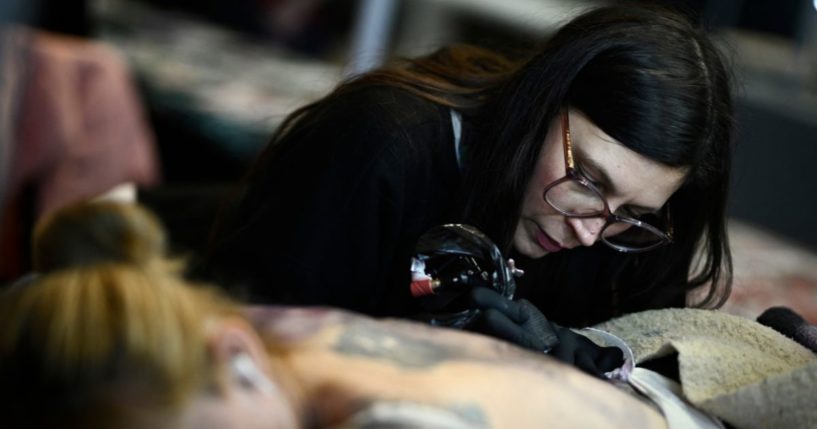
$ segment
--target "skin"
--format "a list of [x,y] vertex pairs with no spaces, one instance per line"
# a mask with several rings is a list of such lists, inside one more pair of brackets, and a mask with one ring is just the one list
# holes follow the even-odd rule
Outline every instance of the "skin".
[[[606,382],[588,376],[547,356],[526,351],[488,337],[396,320],[379,321],[341,311],[306,309],[281,310],[250,318],[257,322],[245,337],[264,343],[268,354],[258,356],[259,369],[276,388],[265,392],[254,388],[252,383],[229,385],[223,390],[196,398],[184,409],[185,424],[177,427],[233,428],[336,427],[371,404],[386,402],[441,410],[476,428],[580,427],[587,428],[666,428],[664,420],[656,410]],[[227,350],[259,346],[232,341]]]
[[[538,428],[544,425],[556,428],[664,428],[666,422],[655,409],[606,382],[596,379],[546,356],[526,351],[492,338],[405,321],[391,320],[380,321],[342,311],[298,308],[248,312],[253,326],[230,319],[217,322],[210,343],[212,355],[226,378],[218,387],[201,392],[184,405],[178,414],[138,413],[141,421],[151,423],[134,427],[166,427],[210,429],[343,427],[350,417],[374,404],[398,405],[417,415],[417,406],[451,416],[473,428]],[[256,371],[250,378],[230,364],[231,359],[241,354],[250,358]],[[382,423],[368,422],[361,427],[381,427]]]
[[203,393],[190,402],[179,422],[170,426],[181,428],[214,429],[294,429],[299,427],[286,398],[281,395],[264,394],[246,388],[230,387],[216,394],[212,393]]
[[198,392],[181,410],[178,420],[170,427],[205,429],[294,429],[303,427],[297,410],[303,409],[301,392],[292,377],[286,373],[287,368],[282,368],[279,360],[271,359],[255,329],[242,318],[230,317],[211,322],[208,343],[210,356],[215,362],[222,379],[218,386]]
[[[597,183],[604,194],[612,212],[620,213],[630,208],[658,210],[669,198],[683,183],[687,169],[669,167],[645,157],[627,148],[596,126],[580,111],[571,108],[569,112],[574,157],[577,167],[592,181]],[[551,252],[582,246],[591,246],[597,241],[605,220],[599,218],[568,218],[557,212],[543,199],[543,191],[547,185],[561,178],[566,174],[560,120],[558,115],[551,124],[533,174],[524,193],[520,218],[513,237],[514,248],[520,253],[531,258],[540,258]]]

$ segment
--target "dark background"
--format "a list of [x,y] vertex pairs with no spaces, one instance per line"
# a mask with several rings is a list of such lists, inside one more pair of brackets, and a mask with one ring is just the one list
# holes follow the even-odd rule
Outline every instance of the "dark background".
[[[739,138],[734,163],[732,194],[729,205],[729,214],[783,235],[817,250],[817,230],[814,226],[817,210],[817,179],[814,172],[817,155],[817,104],[793,105],[786,101],[803,90],[815,92],[816,85],[803,86],[784,75],[738,68],[737,118]],[[202,248],[206,240],[206,230],[224,197],[239,180],[253,157],[229,150],[231,134],[212,133],[200,124],[220,118],[197,117],[194,121],[182,120],[190,114],[182,108],[169,109],[160,102],[161,95],[150,94],[150,83],[137,76],[143,91],[149,117],[156,134],[164,181],[162,186],[140,191],[140,200],[157,211],[165,222],[176,245],[188,249]],[[163,9],[188,12],[206,21],[244,34],[250,39],[273,43],[304,56],[337,61],[353,27],[357,2],[350,0],[319,1],[294,30],[281,31],[260,18],[263,11],[275,10],[285,1],[239,0],[227,2],[212,0],[141,1]],[[755,32],[766,37],[785,40],[795,46],[805,44],[806,22],[816,23],[803,18],[805,13],[815,13],[808,0],[729,0],[663,1],[681,9],[713,29],[732,28]],[[12,18],[49,31],[93,38],[99,31],[88,1],[80,0],[43,0],[37,3],[5,2],[0,11],[5,20]],[[460,39],[501,44],[524,39],[529,36],[505,27],[494,27],[490,20],[464,18],[458,27]],[[260,149],[267,137],[247,132],[240,137],[254,141]],[[402,3],[400,14],[411,5],[411,1]],[[752,96],[752,90],[762,91],[765,97]]]

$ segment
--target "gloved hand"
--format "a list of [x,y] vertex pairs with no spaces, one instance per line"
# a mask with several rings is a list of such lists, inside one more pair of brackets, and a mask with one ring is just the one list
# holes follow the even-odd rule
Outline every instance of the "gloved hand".
[[558,343],[548,354],[563,362],[573,365],[587,373],[600,378],[604,378],[604,373],[620,367],[624,362],[623,352],[618,347],[604,347],[598,345],[586,337],[567,328],[551,323],[555,330],[559,339]]
[[534,305],[524,299],[516,301],[509,299],[492,289],[484,287],[475,287],[469,291],[466,297],[467,305],[471,308],[476,308],[482,311],[465,327],[465,329],[503,339],[528,349],[543,352],[549,351],[558,341],[556,332],[550,323]]
[[561,361],[573,365],[594,376],[603,377],[604,373],[619,367],[624,361],[622,351],[615,347],[602,347],[583,336],[549,321],[545,317],[533,304],[523,299],[516,301],[508,299],[490,288],[478,287],[471,290],[467,297],[473,307],[482,310],[466,329],[503,339],[528,349],[546,352]]

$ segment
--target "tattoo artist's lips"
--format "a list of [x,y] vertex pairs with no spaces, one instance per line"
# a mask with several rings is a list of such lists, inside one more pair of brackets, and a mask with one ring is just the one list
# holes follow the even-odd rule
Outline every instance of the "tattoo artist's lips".
[[563,248],[557,242],[544,232],[541,228],[537,228],[536,238],[539,245],[541,247],[546,251],[550,253],[557,252]]

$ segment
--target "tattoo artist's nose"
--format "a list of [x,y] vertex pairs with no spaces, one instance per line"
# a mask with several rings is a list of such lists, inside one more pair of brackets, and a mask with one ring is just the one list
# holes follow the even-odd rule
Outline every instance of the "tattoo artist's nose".
[[592,218],[567,218],[568,223],[572,228],[577,239],[583,246],[592,246],[598,239],[605,222],[605,220],[601,217],[594,217]]

